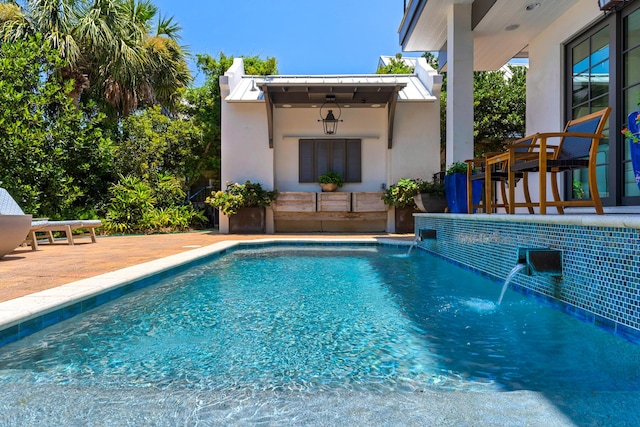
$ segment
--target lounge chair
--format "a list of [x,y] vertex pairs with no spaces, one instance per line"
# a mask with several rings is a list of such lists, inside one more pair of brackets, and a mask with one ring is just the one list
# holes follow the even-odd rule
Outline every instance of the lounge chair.
[[[563,132],[537,133],[517,141],[509,147],[509,154],[526,144],[533,144],[533,151],[534,159],[511,163],[508,170],[509,200],[514,200],[515,194],[514,189],[515,185],[509,185],[516,180],[519,173],[539,172],[539,202],[534,203],[530,202],[520,203],[519,206],[533,207],[538,205],[540,214],[546,214],[547,206],[555,206],[559,214],[564,214],[564,207],[573,206],[593,206],[599,215],[604,214],[599,195],[596,173],[596,161],[599,143],[606,136],[602,133],[612,108],[608,107],[601,110],[568,122]],[[589,191],[591,196],[591,200],[562,200],[558,189],[557,174],[562,172],[588,168]],[[547,173],[551,173],[551,178],[553,201],[547,200]],[[509,203],[509,213],[514,213],[515,203]],[[558,140],[558,145],[549,145],[548,140]]]
[[[82,220],[60,221],[50,221],[44,218],[36,218],[31,220],[30,228],[26,232],[22,239],[27,241],[30,245],[33,251],[38,248],[37,233],[46,232],[49,242],[53,244],[53,231],[65,232],[66,237],[69,245],[74,245],[74,241],[72,233],[73,230],[84,229],[89,230],[90,236],[93,243],[96,243],[95,228],[99,227],[102,225],[100,220]],[[5,215],[25,215],[21,208],[8,192],[4,188],[0,188],[0,214]]]
[[66,221],[48,221],[41,227],[32,229],[29,234],[29,243],[34,251],[38,247],[37,233],[47,233],[47,238],[50,243],[54,243],[53,231],[64,232],[69,245],[73,245],[75,244],[72,232],[75,230],[84,229],[89,231],[92,243],[97,243],[95,229],[96,228],[102,225],[100,220],[70,220]]

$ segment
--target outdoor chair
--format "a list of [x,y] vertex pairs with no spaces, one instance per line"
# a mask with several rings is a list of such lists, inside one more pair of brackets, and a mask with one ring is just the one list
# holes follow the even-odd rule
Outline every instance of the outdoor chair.
[[[600,140],[606,137],[602,133],[612,108],[608,107],[601,110],[568,122],[563,132],[537,133],[517,141],[508,147],[508,152],[502,156],[516,157],[515,150],[531,146],[533,150],[526,155],[535,157],[521,161],[510,162],[508,172],[509,200],[514,200],[515,194],[514,188],[518,175],[533,172],[539,172],[539,201],[535,203],[528,201],[517,205],[531,208],[538,205],[540,214],[546,214],[547,206],[555,206],[559,214],[564,214],[564,207],[575,206],[593,206],[599,216],[604,213],[599,195],[596,174],[596,159]],[[588,180],[591,199],[562,200],[559,193],[557,174],[576,169],[588,169]],[[547,200],[547,173],[551,173],[551,181],[553,201]],[[515,213],[516,203],[509,203],[509,213]],[[548,140],[558,140],[557,146],[548,144]],[[494,162],[491,157],[487,163]]]
[[[496,164],[491,171],[487,171],[487,154],[494,155],[498,153],[486,153],[485,157],[466,160],[467,166],[467,213],[475,213],[474,209],[481,210],[486,213],[490,213],[492,209],[501,207],[507,209],[506,188],[505,184],[507,177],[507,172],[503,169],[502,164]],[[491,188],[487,189],[487,182],[491,182],[492,184],[499,183],[502,195],[503,204],[499,204],[491,203],[489,208],[486,201],[494,196],[487,196],[487,190],[491,191]],[[483,181],[483,189],[479,204],[473,204],[473,181]],[[493,187],[490,183],[488,187]]]
[[[509,174],[509,164],[532,159],[536,155],[531,153],[531,142],[527,145],[524,140],[519,140],[521,146],[505,152],[495,152],[485,153],[482,158],[467,160],[467,196],[468,212],[472,214],[474,208],[481,209],[486,213],[491,213],[498,208],[504,208],[506,212],[510,212],[510,204],[516,203],[513,197],[508,198],[506,190]],[[480,204],[473,204],[472,191],[472,185],[473,181],[483,181],[484,185]],[[514,186],[518,180],[522,179],[524,183],[524,192],[526,203],[521,205],[525,206],[530,205],[531,201],[528,189],[527,173],[520,172],[515,174]],[[494,192],[495,184],[499,184],[503,203],[494,203]],[[529,206],[529,211],[533,214],[533,208]]]
[[100,220],[69,220],[65,221],[49,221],[42,227],[31,230],[29,234],[29,243],[34,251],[38,247],[37,233],[47,233],[47,238],[50,243],[54,243],[53,231],[65,233],[67,244],[74,245],[73,231],[83,229],[88,230],[89,232],[92,243],[97,243],[96,239],[95,228],[100,227],[102,224]]
[[[81,220],[59,221],[50,221],[45,218],[36,218],[32,219],[30,228],[24,237],[34,251],[38,248],[37,233],[47,233],[49,244],[54,242],[53,235],[53,231],[64,232],[69,245],[74,245],[74,241],[72,231],[80,229],[88,229],[93,243],[96,243],[95,228],[102,226],[101,220]],[[0,188],[0,214],[9,215],[25,215],[21,208],[13,198],[4,188]]]

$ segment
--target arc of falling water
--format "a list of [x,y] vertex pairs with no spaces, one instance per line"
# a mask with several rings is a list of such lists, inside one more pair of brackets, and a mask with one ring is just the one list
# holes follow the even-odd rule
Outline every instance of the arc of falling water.
[[412,250],[418,243],[417,239],[415,239],[410,246],[406,255],[407,256],[409,256]]
[[500,305],[502,301],[504,295],[509,284],[515,275],[522,270],[527,267],[526,264],[525,264],[519,263],[521,264],[516,264],[516,265],[511,271],[505,280],[504,284],[502,288],[500,296],[497,304]]

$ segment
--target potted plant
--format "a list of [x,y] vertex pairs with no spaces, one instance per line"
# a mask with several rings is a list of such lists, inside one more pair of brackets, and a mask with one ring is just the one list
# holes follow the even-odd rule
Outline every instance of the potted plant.
[[340,174],[335,172],[329,171],[319,176],[318,180],[320,184],[321,188],[323,192],[335,192],[338,188],[343,186],[343,180]]
[[409,233],[414,231],[414,219],[413,214],[418,212],[414,197],[420,193],[424,181],[418,178],[414,179],[402,178],[396,184],[390,185],[383,194],[382,199],[384,203],[395,208],[395,231],[398,233]]
[[223,191],[212,192],[211,197],[207,198],[205,202],[212,206],[220,209],[224,214],[229,216],[229,233],[264,233],[266,225],[265,207],[271,204],[277,196],[277,190],[270,191],[264,190],[260,184],[247,181],[243,184],[237,183],[227,183],[227,188]]
[[623,135],[629,140],[630,154],[633,169],[636,182],[640,189],[640,115],[640,111],[634,111],[628,115],[628,127],[622,130]]
[[419,194],[413,196],[415,204],[419,210],[423,212],[438,213],[445,212],[447,206],[447,202],[445,194],[445,185],[443,181],[439,180],[435,178],[430,182],[420,180],[418,183]]
[[[445,191],[449,212],[454,213],[468,213],[467,210],[467,164],[463,162],[454,162],[447,170],[445,176]],[[472,189],[473,205],[479,204],[482,194],[483,181],[472,181]]]

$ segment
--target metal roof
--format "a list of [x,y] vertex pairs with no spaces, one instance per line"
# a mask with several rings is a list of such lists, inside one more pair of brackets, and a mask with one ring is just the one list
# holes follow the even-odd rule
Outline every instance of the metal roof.
[[388,75],[325,75],[291,76],[284,75],[266,76],[242,76],[241,80],[226,99],[227,102],[248,102],[265,101],[265,90],[272,99],[274,106],[279,108],[285,105],[299,107],[318,107],[318,103],[323,103],[328,95],[334,96],[337,102],[355,107],[363,106],[370,107],[374,104],[385,104],[390,101],[390,97],[395,91],[398,101],[434,101],[438,98],[432,94],[419,79],[417,75]]

